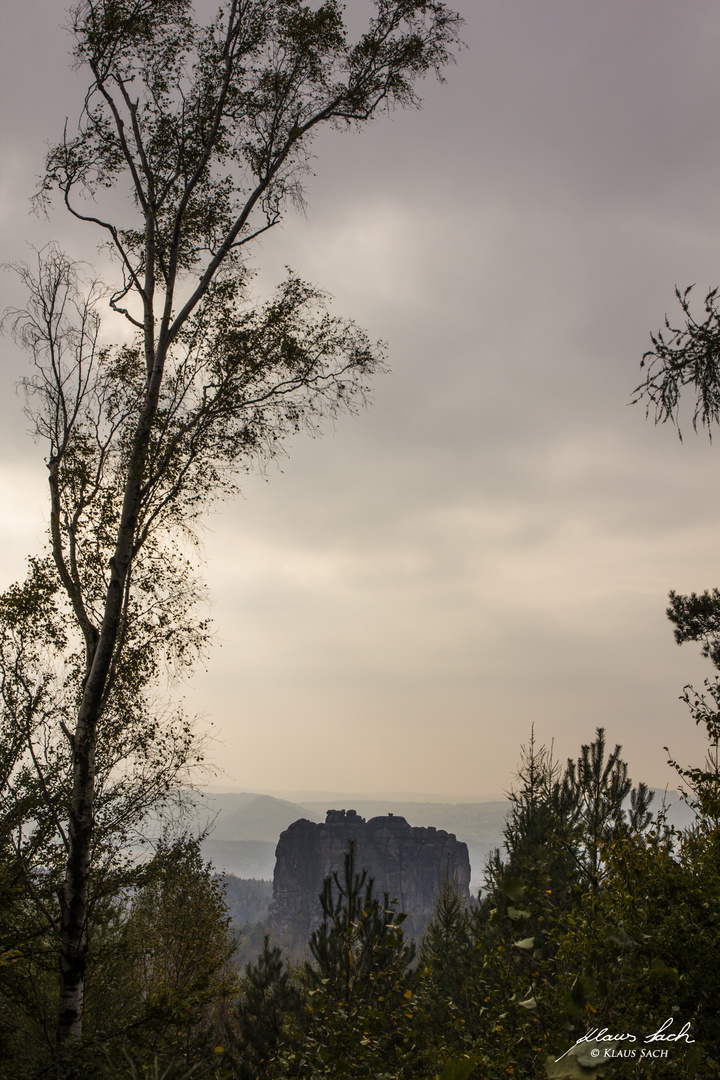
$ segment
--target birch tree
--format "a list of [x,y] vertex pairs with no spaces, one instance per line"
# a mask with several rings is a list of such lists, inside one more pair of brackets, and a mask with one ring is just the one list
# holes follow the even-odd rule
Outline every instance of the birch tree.
[[[80,227],[102,235],[118,273],[107,294],[52,247],[35,275],[20,267],[31,292],[28,307],[12,319],[35,364],[26,385],[37,432],[46,445],[50,495],[50,556],[38,562],[20,593],[5,639],[5,729],[15,737],[15,791],[31,779],[64,871],[59,910],[46,912],[60,936],[60,1000],[57,1039],[61,1042],[81,1040],[91,887],[98,857],[99,798],[129,759],[144,763],[146,805],[159,768],[161,791],[183,768],[182,722],[170,724],[178,742],[176,768],[162,776],[163,725],[154,714],[153,696],[166,658],[181,669],[203,647],[206,630],[195,609],[199,591],[182,546],[211,502],[232,493],[244,468],[277,450],[285,436],[361,403],[381,353],[356,326],[328,315],[322,293],[290,275],[265,305],[253,304],[247,257],[258,237],[279,224],[288,205],[301,202],[313,136],[322,126],[353,130],[397,106],[416,106],[416,80],[441,70],[452,59],[461,19],[444,4],[427,0],[377,0],[366,32],[350,44],[337,0],[306,7],[298,0],[226,0],[208,26],[195,19],[190,0],[82,0],[70,14],[76,63],[89,77],[82,117],[49,152],[41,200],[59,196]],[[127,322],[127,338],[107,346],[99,313],[104,302]],[[23,620],[42,620],[43,603],[54,640],[32,644]],[[112,815],[105,814],[104,843],[113,839]]]

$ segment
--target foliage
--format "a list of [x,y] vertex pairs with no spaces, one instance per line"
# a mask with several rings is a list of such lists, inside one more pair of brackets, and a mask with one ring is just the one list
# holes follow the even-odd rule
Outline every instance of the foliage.
[[[595,893],[598,888],[603,870],[600,852],[603,844],[611,839],[642,831],[649,825],[651,815],[648,809],[654,796],[643,782],[633,789],[627,765],[620,757],[621,746],[617,745],[605,758],[605,729],[597,728],[594,742],[582,746],[577,762],[568,761],[563,779],[563,785],[566,789],[566,805],[572,807],[576,837],[574,857],[581,874]],[[624,806],[628,797],[630,801],[629,809]]]
[[[85,1048],[58,1053],[54,1038],[57,986],[52,974],[58,951],[41,938],[38,948],[31,938],[20,944],[8,979],[0,966],[3,1026],[9,1073],[0,1068],[0,1077],[30,1075],[54,1062],[82,1069],[82,1075],[105,1076],[104,1068],[121,1070],[115,1075],[128,1075],[131,1065],[142,1073],[156,1062],[164,1069],[197,1066],[216,1048],[226,1001],[237,992],[237,976],[234,958],[238,944],[229,924],[222,887],[211,866],[202,862],[198,840],[183,837],[161,840],[152,859],[136,871],[136,886],[95,905],[89,936],[85,1007]],[[32,915],[35,907],[25,904]]]
[[[8,880],[12,881],[20,925],[25,927],[11,971],[18,985],[5,1002],[9,1022],[17,1036],[35,1043],[41,1051],[54,1041],[58,999],[51,968],[58,967],[63,916],[63,876],[69,846],[74,737],[68,727],[77,698],[77,682],[81,651],[69,649],[63,598],[49,560],[31,559],[29,579],[0,596],[0,684],[3,784],[0,793],[0,823]],[[166,713],[151,690],[138,676],[132,701],[127,686],[109,696],[98,730],[100,740],[94,760],[95,801],[89,853],[92,866],[85,893],[93,925],[83,931],[84,948],[104,934],[103,927],[137,877],[134,853],[147,835],[147,810],[182,803],[181,785],[200,753],[190,724],[179,709]]]
[[558,971],[566,986],[581,980],[583,989],[582,1005],[588,1015],[599,1015],[607,1028],[651,1034],[671,1018],[674,1032],[689,1023],[693,1042],[675,1046],[674,1061],[680,1076],[717,1076],[718,1025],[716,1004],[720,971],[711,945],[717,934],[717,910],[720,882],[717,871],[717,837],[705,832],[678,836],[660,825],[643,839],[613,841],[604,851],[608,872],[604,888],[582,922],[577,921],[559,942]]
[[236,974],[233,960],[237,944],[229,924],[222,886],[210,866],[202,861],[198,841],[182,838],[171,843],[164,841],[160,844],[142,886],[132,898],[128,914],[122,925],[123,946],[131,958],[135,997],[142,1007],[134,1022],[142,1030],[144,1044],[157,1051],[181,1053],[188,1060],[193,1044],[212,1029],[211,1013],[236,991]]
[[[520,880],[537,888],[553,888],[556,896],[564,894],[579,880],[578,848],[580,810],[573,797],[573,785],[570,781],[570,762],[565,777],[560,765],[545,746],[537,746],[533,729],[528,745],[520,748],[520,761],[516,777],[518,784],[507,793],[511,806],[502,834],[507,858],[501,863],[496,858],[488,869],[491,881]],[[502,887],[495,891],[502,904],[507,890]]]
[[506,860],[497,852],[487,866],[487,893],[478,905],[465,911],[448,890],[442,890],[420,952],[426,979],[421,1011],[438,1053],[479,1056],[484,1077],[537,1076],[549,1054],[556,1056],[564,1039],[570,1046],[585,1018],[589,982],[583,966],[568,961],[565,941],[588,941],[595,925],[591,913],[606,888],[609,865],[604,852],[608,843],[643,835],[649,824],[647,788],[640,784],[628,808],[632,786],[618,746],[608,754],[603,730],[599,728],[592,743],[582,746],[580,755],[562,768],[545,747],[538,747],[533,736],[521,753],[517,785],[510,793],[511,807],[505,829]]
[[650,823],[652,794],[643,782],[634,789],[619,745],[607,753],[604,728],[597,728],[594,741],[583,745],[577,760],[568,759],[564,771],[545,746],[537,747],[533,732],[528,747],[521,747],[521,760],[517,775],[520,785],[509,792],[511,807],[504,831],[507,860],[492,859],[488,869],[491,882],[495,882],[500,903],[507,890],[504,882],[518,878],[527,887],[551,892],[556,902],[573,904],[572,896],[577,889],[597,891],[604,871],[599,852],[603,843],[613,838],[644,831]]
[[462,999],[466,991],[464,973],[471,944],[471,914],[454,878],[445,877],[440,884],[435,901],[433,916],[428,925],[422,938],[419,958],[420,966],[431,978],[432,992],[431,997],[451,1002],[457,997]]
[[[682,697],[696,725],[705,728],[708,744],[705,761],[701,766],[684,767],[671,758],[670,763],[674,766],[684,785],[681,789],[685,800],[704,821],[720,824],[720,761],[718,756],[720,745],[720,680],[716,677],[704,681],[704,692],[697,691],[690,685],[685,687]],[[675,638],[679,645],[689,640],[702,642],[702,655],[710,658],[715,668],[720,668],[720,591],[714,589],[701,595],[680,596],[674,592],[670,593],[671,605],[667,613],[675,628]]]
[[705,760],[700,766],[682,766],[671,758],[669,763],[674,766],[682,782],[681,791],[684,799],[691,806],[702,822],[708,822],[716,826],[720,825],[720,679],[705,680],[705,693],[696,692],[690,685],[685,688],[683,697],[697,726],[704,726],[708,742]]
[[[24,1058],[29,1061],[39,1060],[51,1041],[57,1004],[53,991],[53,975],[57,960],[57,948],[48,925],[27,893],[24,878],[9,842],[4,837],[0,843],[0,1077],[16,1078],[18,1062]],[[54,899],[45,881],[40,878],[36,884],[43,902],[55,910]],[[7,1071],[4,1062],[16,1064]]]
[[[705,428],[709,436],[720,419],[720,314],[717,288],[710,290],[705,297],[703,317],[698,318],[691,312],[691,287],[676,293],[684,318],[684,326],[672,327],[666,316],[665,331],[652,336],[653,349],[644,354],[642,366],[648,365],[646,379],[635,391],[635,401],[646,400],[648,413],[654,407],[656,424],[671,420],[680,430],[679,415],[682,396],[689,391],[695,394],[692,423],[694,429]],[[696,723],[705,725],[711,743],[705,766],[686,770],[671,761],[693,794],[685,793],[692,806],[716,822],[720,819],[720,809],[714,794],[717,789],[718,706],[720,702],[720,687],[717,679],[705,682],[706,695],[686,686],[683,697]],[[667,614],[674,627],[677,644],[696,640],[702,644],[702,654],[710,658],[716,668],[720,668],[720,591],[715,588],[700,593],[679,594],[672,589]]]
[[228,1030],[233,1060],[239,1080],[253,1080],[263,1073],[278,1049],[285,1040],[289,1029],[299,1016],[302,1004],[301,991],[284,962],[279,946],[270,946],[269,938],[266,934],[261,952],[255,962],[248,965],[241,983],[240,993],[231,1015]]
[[696,318],[691,309],[692,286],[682,291],[676,287],[676,296],[681,308],[684,321],[680,327],[673,326],[666,315],[665,328],[650,336],[653,348],[644,354],[641,367],[646,369],[645,380],[634,390],[634,402],[646,400],[648,414],[654,408],[655,423],[673,422],[676,426],[680,435],[679,409],[683,390],[689,386],[696,393],[692,421],[695,431],[699,425],[706,428],[709,434],[720,418],[720,312],[718,308],[718,289],[711,289],[705,297],[703,317]]

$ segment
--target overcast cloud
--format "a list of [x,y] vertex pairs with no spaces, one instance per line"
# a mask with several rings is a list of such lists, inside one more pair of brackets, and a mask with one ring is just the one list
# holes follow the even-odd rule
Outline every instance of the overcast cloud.
[[[720,281],[718,187],[720,172],[720,7],[712,0],[459,0],[468,45],[443,86],[425,83],[423,111],[397,113],[358,136],[325,133],[316,143],[316,176],[307,181],[307,214],[292,216],[256,253],[259,292],[282,277],[285,265],[334,294],[334,308],[387,342],[390,373],[376,379],[372,408],[317,439],[293,440],[286,460],[245,484],[243,498],[210,519],[205,548],[218,648],[185,690],[188,706],[215,724],[215,756],[227,780],[247,790],[391,790],[491,797],[507,787],[530,726],[562,756],[575,753],[599,725],[624,746],[633,777],[660,786],[670,779],[664,744],[682,761],[697,761],[704,745],[678,699],[684,684],[710,674],[692,646],[677,649],[664,614],[668,589],[699,590],[718,584],[718,447],[647,423],[641,408],[628,406],[650,334],[673,309],[673,288],[697,282],[698,294]],[[27,258],[27,244],[57,239],[76,257],[95,259],[97,239],[55,209],[49,221],[27,216],[27,200],[42,169],[44,148],[76,113],[83,80],[70,70],[62,2],[3,3],[1,219],[5,261]],[[0,522],[5,550],[2,585],[23,574],[23,557],[42,543],[45,492],[42,455],[29,438],[13,386],[24,361],[5,341],[0,440]],[[350,21],[359,27],[369,4],[349,0]],[[6,275],[5,303],[20,300]]]

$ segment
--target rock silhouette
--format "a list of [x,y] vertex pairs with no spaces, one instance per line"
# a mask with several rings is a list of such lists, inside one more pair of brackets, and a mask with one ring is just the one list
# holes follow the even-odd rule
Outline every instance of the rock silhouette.
[[375,817],[367,821],[353,810],[328,810],[325,823],[315,823],[303,818],[291,824],[281,835],[277,844],[270,917],[271,925],[280,931],[291,925],[296,930],[309,930],[319,921],[320,907],[318,898],[324,878],[334,871],[342,871],[344,856],[351,842],[355,842],[356,866],[367,870],[374,879],[377,894],[388,893],[391,900],[398,900],[398,909],[412,916],[427,916],[431,914],[438,886],[445,875],[454,878],[465,899],[469,900],[470,865],[467,844],[457,840],[455,835],[432,827],[411,827],[404,817],[391,815]]

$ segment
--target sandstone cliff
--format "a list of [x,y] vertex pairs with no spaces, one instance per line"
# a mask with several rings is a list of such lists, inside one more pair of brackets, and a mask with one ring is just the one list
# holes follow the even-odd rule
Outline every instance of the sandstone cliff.
[[317,923],[320,911],[318,898],[324,878],[334,871],[341,871],[345,854],[351,841],[355,842],[357,868],[365,868],[375,880],[376,891],[398,901],[399,910],[415,916],[428,916],[432,911],[437,887],[445,874],[455,877],[464,896],[469,899],[470,866],[467,845],[457,840],[455,835],[432,827],[411,827],[403,817],[391,815],[373,818],[367,822],[353,810],[328,810],[325,823],[316,823],[303,819],[294,822],[281,835],[277,846],[270,917],[272,925],[279,930],[291,925],[298,930],[306,931]]

